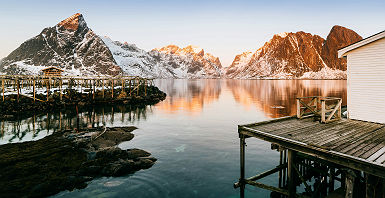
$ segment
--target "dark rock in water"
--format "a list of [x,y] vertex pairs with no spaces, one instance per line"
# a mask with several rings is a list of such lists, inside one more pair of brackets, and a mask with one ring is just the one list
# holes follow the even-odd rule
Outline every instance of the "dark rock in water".
[[131,149],[123,150],[115,146],[122,142],[131,140],[134,136],[131,132],[137,128],[134,127],[122,127],[118,128],[96,128],[76,133],[70,130],[55,133],[40,140],[29,142],[10,144],[0,146],[0,193],[1,197],[43,197],[55,194],[64,190],[70,190],[84,188],[88,185],[86,182],[91,180],[96,177],[105,176],[120,176],[132,173],[138,170],[150,168],[155,163],[156,159],[150,156],[151,154],[145,151],[138,149]]

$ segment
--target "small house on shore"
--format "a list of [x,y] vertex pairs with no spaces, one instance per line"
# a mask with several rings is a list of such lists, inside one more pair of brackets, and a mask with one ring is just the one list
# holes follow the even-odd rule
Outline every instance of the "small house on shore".
[[44,77],[57,77],[62,75],[62,72],[65,70],[52,66],[41,70],[43,73]]
[[385,123],[385,101],[384,103],[385,94],[385,30],[376,34],[357,42],[343,48],[338,51],[338,58],[345,57],[347,58],[347,88],[348,98],[347,102],[348,118],[381,123]]

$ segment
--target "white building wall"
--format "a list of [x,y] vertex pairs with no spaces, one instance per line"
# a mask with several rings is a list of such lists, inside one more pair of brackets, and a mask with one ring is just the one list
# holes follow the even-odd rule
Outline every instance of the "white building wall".
[[348,99],[347,103],[348,111],[348,115],[350,119],[355,119],[376,122],[385,123],[385,38],[383,38],[374,42],[358,48],[347,53],[348,75]]

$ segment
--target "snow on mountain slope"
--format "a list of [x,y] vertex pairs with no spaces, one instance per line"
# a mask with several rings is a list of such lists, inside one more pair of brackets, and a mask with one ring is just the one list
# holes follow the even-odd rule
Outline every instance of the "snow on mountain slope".
[[147,52],[135,46],[134,44],[122,43],[118,41],[113,41],[107,37],[101,37],[101,38],[111,51],[116,62],[122,69],[125,74],[153,78],[218,78],[221,74],[221,64],[218,58],[208,53],[204,53],[204,50],[198,47],[192,46],[188,46],[182,49],[176,46],[172,45]]
[[130,75],[154,78],[217,78],[221,76],[221,64],[218,58],[208,53],[204,53],[204,49],[193,46],[188,46],[182,49],[176,46],[178,53],[173,54],[171,47],[170,52],[154,50],[147,52],[137,47],[133,44],[123,43],[117,41],[113,41],[107,37],[101,37],[95,34],[87,25],[82,15],[78,13],[51,27],[46,28],[38,35],[26,41],[0,62],[0,73],[9,74],[31,74],[35,75],[39,74],[42,69],[48,66],[54,66],[59,67],[65,70],[64,75]]
[[104,74],[115,75],[121,73],[121,69],[117,65],[113,58],[111,53],[100,38],[88,27],[82,15],[77,13],[59,23],[52,27],[46,28],[38,35],[26,41],[3,60],[0,64],[0,71],[9,74],[35,74],[39,71],[38,68],[49,66],[56,66],[65,69],[65,73],[69,75],[89,75]]
[[149,52],[152,56],[158,60],[167,70],[171,71],[175,77],[180,78],[220,78],[222,75],[222,66],[220,61],[218,57],[214,57],[211,53],[205,53],[203,49],[198,47],[192,46],[191,45],[184,48],[179,47],[174,45],[170,45],[160,48],[156,48]]
[[152,78],[172,78],[175,76],[169,71],[153,57],[147,52],[139,48],[135,44],[122,43],[118,41],[113,41],[107,37],[100,37],[108,47],[112,53],[115,60],[120,67],[126,76],[127,75],[138,76]]
[[274,35],[272,39],[264,44],[264,46],[258,49],[255,53],[251,55],[247,51],[246,54],[237,55],[234,60],[232,65],[225,69],[226,77],[231,78],[241,78],[286,79],[300,78],[315,79],[346,79],[346,60],[337,58],[337,49],[363,39],[358,34],[351,30],[340,26],[334,26],[330,32],[326,40],[317,35],[314,35],[300,31],[295,33],[282,33]]

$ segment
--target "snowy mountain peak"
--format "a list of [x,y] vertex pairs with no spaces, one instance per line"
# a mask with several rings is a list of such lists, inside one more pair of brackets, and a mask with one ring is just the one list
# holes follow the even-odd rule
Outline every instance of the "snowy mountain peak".
[[281,33],[275,35],[280,37],[283,38],[285,38],[287,36],[288,36],[289,33],[287,32],[283,32]]
[[197,46],[192,45],[188,45],[188,46],[182,49],[182,51],[193,54],[201,54],[203,57],[204,53],[203,49]]
[[121,73],[121,69],[116,63],[110,50],[104,43],[87,25],[82,15],[78,13],[66,19],[54,26],[45,28],[40,34],[26,41],[0,62],[0,71],[9,74],[38,74],[41,69],[48,66],[57,66],[64,69],[64,74],[73,75],[96,75],[103,74],[116,75]]
[[321,78],[332,78],[337,79],[346,78],[346,60],[337,58],[337,49],[363,39],[358,34],[351,30],[340,26],[334,26],[328,36],[326,40],[319,36],[308,33],[302,31],[276,34],[267,42],[253,54],[251,56],[247,53],[236,56],[231,66],[225,69],[227,77],[232,78]]
[[87,25],[82,15],[83,14],[77,13],[73,15],[58,23],[57,25],[59,28],[63,28],[68,30],[72,30],[74,31],[78,30],[79,26],[84,27],[88,26]]

